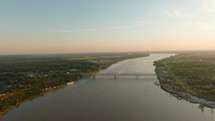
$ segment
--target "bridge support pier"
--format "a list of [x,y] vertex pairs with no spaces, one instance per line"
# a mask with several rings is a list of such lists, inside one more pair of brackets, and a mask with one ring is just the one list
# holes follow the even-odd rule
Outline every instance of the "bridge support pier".
[[93,79],[96,79],[96,75],[94,73],[93,75]]

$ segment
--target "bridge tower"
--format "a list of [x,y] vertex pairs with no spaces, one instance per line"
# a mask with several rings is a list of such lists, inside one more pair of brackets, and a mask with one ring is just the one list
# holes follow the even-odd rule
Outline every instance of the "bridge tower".
[[139,79],[139,75],[137,71],[136,73],[136,79],[138,80]]

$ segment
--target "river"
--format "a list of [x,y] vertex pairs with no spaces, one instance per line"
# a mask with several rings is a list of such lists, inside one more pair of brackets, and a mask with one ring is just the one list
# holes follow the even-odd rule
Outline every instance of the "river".
[[[158,85],[153,84],[159,80],[154,76],[148,77],[139,77],[139,80],[132,76],[129,77],[121,76],[115,80],[112,76],[98,76],[96,79],[88,78],[78,81],[72,86],[65,86],[65,87],[48,93],[31,101],[29,101],[14,109],[1,117],[0,121],[215,121],[215,113],[213,113],[213,109],[206,108],[200,109],[198,104],[192,104],[184,100],[179,100],[161,89]],[[148,57],[139,58],[122,61],[111,66],[107,69],[100,72],[101,73],[150,73],[155,73],[153,63],[154,61],[171,56],[171,54],[152,54]]]

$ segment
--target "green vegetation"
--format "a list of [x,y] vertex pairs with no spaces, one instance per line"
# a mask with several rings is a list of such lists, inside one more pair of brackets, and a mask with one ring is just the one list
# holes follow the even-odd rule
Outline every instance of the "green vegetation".
[[60,87],[69,82],[75,81],[87,76],[89,76],[93,73],[106,68],[112,64],[126,59],[130,59],[140,57],[148,56],[148,54],[142,53],[97,53],[99,54],[93,53],[95,54],[75,54],[53,55],[36,55],[4,56],[0,56],[0,115],[8,111],[12,108],[27,100],[32,99],[52,89]]
[[188,53],[179,53],[178,55],[155,62],[156,70],[155,70],[158,75],[159,81],[160,79],[161,86],[163,89],[169,92],[178,92],[175,94],[180,94],[182,95],[188,93],[189,93],[196,96],[215,101],[215,53],[213,52],[192,52]]

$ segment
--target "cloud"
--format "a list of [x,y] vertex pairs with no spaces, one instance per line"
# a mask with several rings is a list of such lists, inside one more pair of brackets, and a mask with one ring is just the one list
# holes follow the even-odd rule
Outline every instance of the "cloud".
[[140,21],[136,23],[135,26],[139,27],[143,27],[147,25],[149,25],[160,24],[162,22],[158,21]]
[[153,24],[158,24],[162,22],[156,21],[140,21],[129,25],[125,25],[113,26],[105,27],[97,28],[93,28],[77,29],[66,29],[62,28],[50,31],[49,32],[62,33],[66,33],[81,32],[88,32],[99,31],[114,30],[124,30],[133,28],[138,27],[142,27],[146,25]]
[[166,16],[171,17],[176,17],[181,18],[186,17],[187,18],[191,18],[196,16],[196,14],[192,14],[179,11],[175,10],[165,10],[164,13]]
[[125,25],[123,26],[113,26],[105,28],[107,29],[113,29],[117,30],[122,29],[129,29],[133,27],[129,25]]
[[84,29],[57,29],[53,31],[50,32],[64,33],[78,32],[88,32],[93,31],[97,31],[100,29],[94,28],[88,28]]
[[215,25],[214,24],[210,24],[205,22],[185,22],[182,24],[182,28],[188,29],[192,29],[205,30],[215,30]]
[[201,0],[199,4],[198,5],[201,11],[212,13],[214,13],[215,11],[215,0]]
[[114,26],[99,28],[92,28],[78,29],[58,29],[50,31],[51,32],[61,33],[65,33],[80,32],[89,32],[107,30],[116,30],[129,29],[133,27],[129,25],[124,25],[126,26]]

